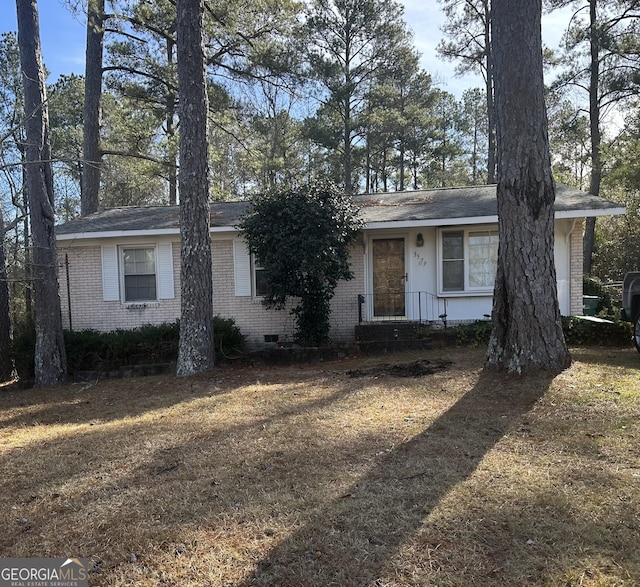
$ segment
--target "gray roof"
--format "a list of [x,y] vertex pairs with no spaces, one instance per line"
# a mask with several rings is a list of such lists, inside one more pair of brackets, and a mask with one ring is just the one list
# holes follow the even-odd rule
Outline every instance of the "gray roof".
[[[352,199],[361,206],[361,215],[367,225],[378,225],[382,223],[449,224],[458,219],[465,221],[496,218],[497,214],[496,185],[478,186],[357,195]],[[57,226],[56,233],[59,237],[71,236],[89,238],[93,236],[132,232],[153,233],[177,233],[179,229],[179,208],[175,206],[113,207],[82,217]],[[624,213],[624,206],[563,185],[556,185],[556,217],[582,217]],[[213,230],[231,229],[236,225],[249,203],[245,202],[216,202],[211,204],[211,226]]]

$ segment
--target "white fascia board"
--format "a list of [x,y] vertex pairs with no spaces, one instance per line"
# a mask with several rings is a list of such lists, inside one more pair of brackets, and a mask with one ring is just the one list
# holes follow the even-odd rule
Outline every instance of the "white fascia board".
[[562,211],[555,211],[555,219],[583,218],[609,216],[620,215],[626,214],[626,209],[623,205],[621,207],[593,210],[593,209]]
[[414,220],[392,221],[378,221],[365,224],[365,229],[404,228],[412,228],[434,226],[447,226],[462,225],[485,224],[494,224],[498,222],[498,215],[482,217],[439,218],[441,219]]
[[214,227],[210,227],[210,233],[236,233],[241,232],[236,228],[232,226],[216,226]]
[[112,238],[139,237],[139,236],[148,237],[167,235],[180,235],[179,228],[169,228],[167,229],[152,229],[129,231],[122,230],[118,231],[85,232],[56,235],[56,241],[81,240],[93,239]]

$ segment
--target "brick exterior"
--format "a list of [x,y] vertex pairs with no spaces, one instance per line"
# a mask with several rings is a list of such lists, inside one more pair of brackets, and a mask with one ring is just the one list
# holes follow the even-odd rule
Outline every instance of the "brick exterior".
[[[178,320],[180,313],[180,242],[173,242],[173,250],[175,298],[152,303],[127,305],[119,301],[103,302],[101,245],[79,246],[66,246],[59,242],[60,289],[63,323],[64,328],[69,329],[69,309],[66,272],[68,259],[69,282],[71,293],[71,322],[74,330],[93,329],[103,331],[134,328],[146,324],[158,324]],[[278,311],[265,309],[260,299],[252,296],[235,296],[234,273],[233,241],[228,239],[212,241],[214,313],[226,318],[233,318],[247,339],[250,346],[256,349],[264,344],[266,335],[277,335],[280,341],[292,341],[294,332],[294,322],[288,310]],[[354,336],[354,327],[358,319],[358,309],[357,296],[364,291],[364,256],[361,243],[355,248],[351,263],[356,279],[339,284],[333,304],[331,337],[333,341],[342,343],[352,341]],[[149,243],[149,238],[139,242]]]
[[[101,244],[109,241],[92,240],[90,244],[68,243],[62,240],[58,244],[60,272],[59,276],[63,326],[68,329],[71,321],[74,330],[93,329],[103,331],[134,328],[146,324],[158,324],[178,320],[180,313],[180,243],[173,240],[174,298],[146,304],[124,304],[119,301],[103,301]],[[214,313],[226,318],[233,318],[253,349],[265,345],[265,336],[277,335],[279,341],[292,341],[294,332],[294,321],[288,310],[278,311],[265,309],[258,297],[235,295],[233,239],[224,235],[212,238]],[[351,262],[354,280],[339,283],[332,305],[331,326],[331,339],[337,343],[348,343],[354,341],[354,328],[358,321],[358,295],[367,292],[366,282],[364,239],[360,239],[352,249]],[[570,312],[574,315],[582,315],[582,242],[584,227],[583,219],[578,219],[575,224],[570,241]],[[127,244],[151,244],[148,237],[126,239]],[[67,266],[70,289],[71,313],[69,309],[67,288]]]
[[584,219],[578,219],[575,224],[571,237],[570,244],[570,315],[583,315],[583,251]]
[[103,301],[101,249],[101,245],[65,247],[58,243],[59,264],[60,270],[59,277],[63,328],[69,329],[69,302],[66,273],[67,269],[66,258],[68,259],[69,282],[71,293],[71,324],[74,330],[92,329],[102,331],[109,331],[117,329],[130,329],[146,324],[158,324],[175,321],[180,314],[179,287],[180,270],[179,243],[173,243],[174,274],[176,299],[162,300],[154,303],[127,305],[117,301]]

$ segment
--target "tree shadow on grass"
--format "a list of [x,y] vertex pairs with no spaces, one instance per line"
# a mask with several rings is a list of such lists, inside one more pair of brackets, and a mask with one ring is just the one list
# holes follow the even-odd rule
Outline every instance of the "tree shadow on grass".
[[384,584],[379,579],[388,569],[392,557],[420,528],[426,519],[448,492],[471,476],[484,457],[529,410],[548,389],[553,377],[544,373],[519,379],[492,372],[481,374],[476,386],[421,433],[382,455],[366,476],[362,478],[343,495],[312,512],[306,524],[273,549],[237,587],[262,586],[297,587],[338,585],[342,587],[364,587]]

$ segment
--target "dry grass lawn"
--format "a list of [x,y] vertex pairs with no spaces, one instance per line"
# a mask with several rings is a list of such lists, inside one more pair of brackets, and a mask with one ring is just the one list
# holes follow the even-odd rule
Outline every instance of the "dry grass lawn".
[[[169,376],[70,385],[47,391],[0,388],[0,557],[79,556],[92,560],[91,586],[287,587],[510,586],[640,586],[640,357],[632,350],[575,349],[573,367],[554,378],[542,375],[521,379],[482,372],[482,350],[446,349],[425,355],[409,353],[292,368],[223,368],[210,375],[181,381]],[[380,363],[407,363],[420,358],[452,360],[448,369],[415,378],[365,372]]]

